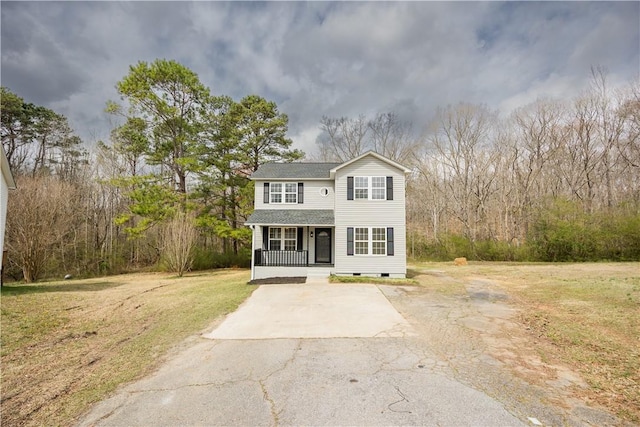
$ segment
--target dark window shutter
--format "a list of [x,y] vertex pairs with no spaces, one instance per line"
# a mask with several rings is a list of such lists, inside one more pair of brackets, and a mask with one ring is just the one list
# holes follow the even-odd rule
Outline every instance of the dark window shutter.
[[387,230],[387,256],[393,256],[394,254],[394,230],[392,227],[388,227]]
[[393,200],[393,177],[391,176],[387,176],[386,179],[386,184],[387,200]]
[[269,190],[269,183],[264,183],[264,196],[263,201],[265,204],[269,204],[269,197],[270,199]]
[[297,197],[298,201],[298,204],[303,204],[304,202],[304,184],[302,183],[298,183],[298,193]]
[[347,255],[354,255],[354,228],[352,227],[348,227],[347,230]]
[[262,227],[263,239],[263,249],[268,250],[269,248],[269,227],[265,226]]
[[347,177],[347,200],[354,200],[354,177]]
[[299,251],[303,250],[303,229],[302,227],[298,227],[297,230],[297,250]]

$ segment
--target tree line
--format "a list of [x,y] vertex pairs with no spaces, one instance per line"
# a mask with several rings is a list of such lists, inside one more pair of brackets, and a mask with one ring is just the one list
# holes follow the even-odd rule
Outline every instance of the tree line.
[[[249,264],[251,232],[243,223],[253,208],[253,184],[247,177],[266,161],[298,161],[306,156],[287,139],[288,119],[273,103],[253,94],[236,101],[227,96],[212,94],[193,71],[172,60],[136,63],[116,85],[121,102],[108,101],[106,110],[118,122],[109,139],[88,150],[63,115],[30,103],[3,87],[1,102],[1,140],[19,188],[10,194],[5,244],[9,252],[8,275],[28,281],[67,274],[84,276],[115,273],[152,266],[178,271]],[[471,259],[564,261],[640,259],[640,83],[636,81],[621,87],[610,87],[604,68],[593,68],[590,86],[570,100],[540,99],[505,116],[482,105],[465,103],[439,108],[423,134],[417,135],[412,125],[390,111],[371,117],[322,117],[314,160],[345,161],[371,149],[412,168],[407,185],[408,254],[414,258],[448,260],[462,255]]]
[[488,260],[556,261],[617,260],[640,260],[640,83],[636,81],[621,87],[610,87],[605,68],[592,68],[591,84],[578,96],[570,100],[541,99],[519,108],[505,117],[483,105],[465,103],[439,108],[424,135],[412,136],[411,125],[392,113],[379,114],[370,120],[364,117],[322,118],[323,134],[319,141],[318,157],[323,160],[343,160],[371,149],[414,168],[407,187],[408,254],[416,258],[448,260],[458,256]]
[[276,104],[256,95],[249,95],[238,101],[223,95],[213,95],[193,71],[174,61],[160,59],[151,63],[141,62],[130,67],[129,73],[116,86],[122,102],[108,101],[106,110],[119,121],[108,142],[99,142],[92,152],[87,151],[69,126],[66,118],[48,109],[27,103],[7,88],[2,88],[2,142],[18,186],[9,198],[5,246],[9,252],[9,275],[30,282],[42,277],[70,274],[82,276],[115,273],[157,264],[180,274],[189,269],[247,264],[251,231],[242,226],[253,206],[253,184],[247,177],[263,163],[270,161],[290,161],[302,158],[304,153],[291,148],[292,141],[286,137],[289,118],[278,110]]

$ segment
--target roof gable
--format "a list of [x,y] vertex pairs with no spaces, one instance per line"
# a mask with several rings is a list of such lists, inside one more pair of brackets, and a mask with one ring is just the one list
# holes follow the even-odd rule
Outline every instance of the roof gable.
[[340,164],[335,167],[331,170],[331,177],[333,178],[336,171],[340,169],[358,161],[368,156],[372,156],[400,170],[406,174],[411,172],[410,169],[400,164],[377,153],[373,151],[367,151],[367,152],[348,161]]

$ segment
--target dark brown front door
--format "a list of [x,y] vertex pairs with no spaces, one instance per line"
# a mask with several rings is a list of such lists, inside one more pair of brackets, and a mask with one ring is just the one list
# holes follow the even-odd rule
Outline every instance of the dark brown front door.
[[332,247],[331,238],[331,228],[316,228],[315,231],[316,235],[315,242],[315,263],[331,263],[331,245]]

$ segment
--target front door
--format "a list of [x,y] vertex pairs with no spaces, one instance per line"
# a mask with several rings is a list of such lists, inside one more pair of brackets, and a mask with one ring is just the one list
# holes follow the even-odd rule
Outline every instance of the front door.
[[316,235],[315,244],[315,263],[331,263],[331,249],[332,245],[331,240],[331,228],[315,228]]

